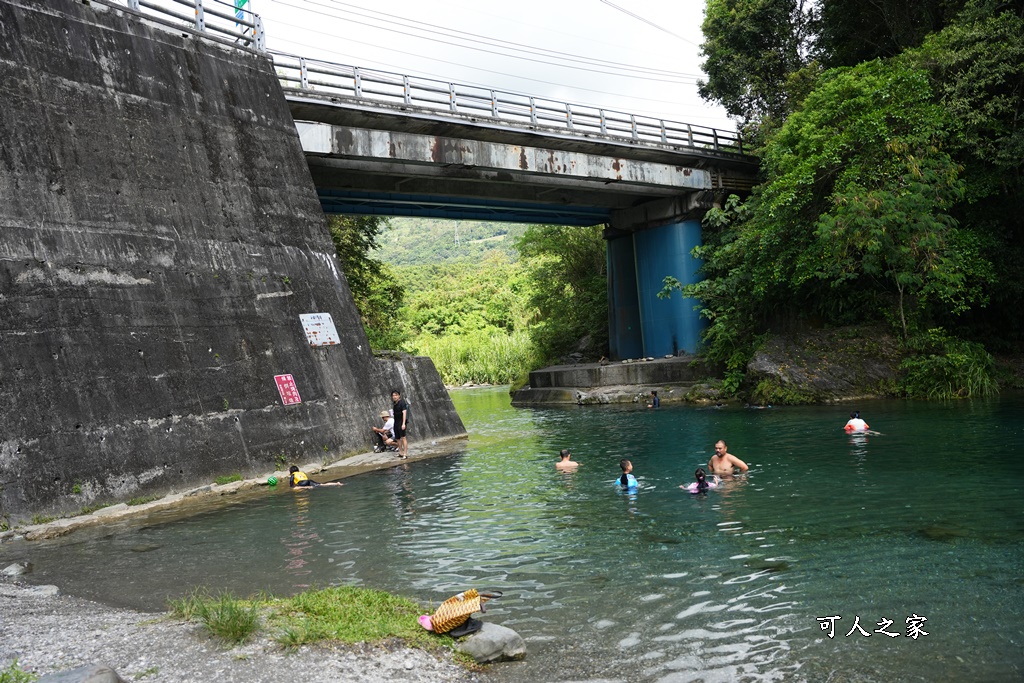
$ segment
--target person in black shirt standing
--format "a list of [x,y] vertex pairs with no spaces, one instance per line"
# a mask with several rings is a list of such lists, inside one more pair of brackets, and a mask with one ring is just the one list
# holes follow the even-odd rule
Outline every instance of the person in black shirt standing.
[[398,450],[399,458],[408,458],[408,449],[406,433],[409,416],[409,405],[401,396],[399,389],[394,389],[391,395],[393,403],[394,433],[394,438],[398,443]]

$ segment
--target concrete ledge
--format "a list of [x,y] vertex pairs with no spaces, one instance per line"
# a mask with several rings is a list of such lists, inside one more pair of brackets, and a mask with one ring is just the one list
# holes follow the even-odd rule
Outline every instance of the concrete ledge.
[[615,362],[554,366],[530,372],[529,384],[532,389],[553,388],[605,387],[627,385],[657,385],[691,383],[715,375],[714,369],[692,356],[674,356],[660,359],[644,359]]
[[646,404],[650,396],[650,390],[657,390],[662,403],[678,403],[691,400],[690,393],[693,385],[688,383],[676,385],[636,385],[568,388],[564,387],[535,389],[526,387],[515,392],[512,399],[512,405],[516,407],[525,407],[533,405],[594,405],[617,404]]
[[639,359],[623,361],[554,366],[530,372],[530,385],[514,392],[511,405],[518,407],[534,405],[578,405],[646,403],[652,390],[658,392],[661,402],[690,402],[703,404],[720,400],[717,382],[700,385],[700,381],[720,375],[715,368],[693,356],[686,355],[655,359]]
[[[271,487],[266,483],[270,476],[275,476],[279,482],[287,482],[288,472],[283,469],[254,478],[221,485],[212,484],[170,494],[159,499],[138,505],[119,504],[105,507],[89,514],[57,519],[44,523],[17,527],[0,535],[0,543],[22,540],[30,541],[56,538],[79,530],[107,524],[121,519],[137,517],[143,518],[152,513],[178,509],[182,518],[236,502],[239,496],[252,497],[290,491],[286,483]],[[331,481],[427,459],[449,455],[458,452],[469,434],[464,434],[409,444],[409,460],[399,460],[394,452],[354,454],[331,462],[299,464],[300,469],[322,481]],[[161,521],[168,521],[165,515]]]

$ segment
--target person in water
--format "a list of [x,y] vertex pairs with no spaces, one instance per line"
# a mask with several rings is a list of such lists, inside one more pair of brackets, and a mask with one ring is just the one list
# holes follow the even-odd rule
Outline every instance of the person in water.
[[712,475],[712,481],[708,480],[704,468],[698,468],[695,472],[695,481],[687,485],[680,485],[681,489],[687,490],[691,493],[703,493],[710,489],[715,488],[719,485],[721,479],[716,475]]
[[647,405],[648,408],[660,408],[660,400],[656,390],[652,390],[650,393],[650,397],[649,401]]
[[578,468],[579,463],[571,460],[572,452],[568,449],[562,449],[560,452],[560,461],[555,466],[556,470],[567,472],[574,472]]
[[309,479],[307,475],[296,466],[292,465],[289,469],[289,487],[309,487],[332,486],[342,486],[342,482],[327,482],[322,484]]
[[620,462],[620,467],[622,470],[622,475],[618,478],[617,483],[624,488],[638,488],[638,483],[635,477],[631,474],[633,467],[629,459],[622,459]]
[[869,429],[869,425],[862,419],[861,419],[859,411],[855,411],[850,415],[850,419],[843,428],[847,433],[867,431]]
[[715,474],[733,474],[735,469],[739,469],[740,472],[746,472],[749,468],[745,462],[728,452],[726,443],[720,439],[715,445],[715,453],[710,459],[708,463],[708,470]]

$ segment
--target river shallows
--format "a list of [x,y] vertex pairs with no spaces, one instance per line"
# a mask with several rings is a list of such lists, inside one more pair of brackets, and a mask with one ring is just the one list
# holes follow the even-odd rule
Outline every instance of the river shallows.
[[[29,555],[36,568],[31,580],[105,602],[154,609],[197,584],[247,594],[259,590],[288,593],[312,586],[349,582],[395,591],[427,602],[471,586],[504,590],[485,618],[516,628],[530,643],[527,662],[496,667],[490,677],[500,681],[1007,681],[1024,679],[1024,402],[1020,398],[950,403],[872,402],[856,406],[880,436],[846,436],[841,430],[851,407],[776,408],[767,410],[618,407],[512,410],[502,389],[458,391],[452,396],[472,436],[461,454],[348,479],[344,488],[294,493],[286,490],[215,512],[148,527],[124,526],[41,545],[0,547],[0,560]],[[752,466],[750,472],[703,497],[678,489],[708,457],[718,437]],[[633,497],[612,486],[621,457],[630,457],[643,488]],[[556,452],[569,446],[583,466],[572,476],[555,473]],[[908,617],[929,635],[908,636]]]

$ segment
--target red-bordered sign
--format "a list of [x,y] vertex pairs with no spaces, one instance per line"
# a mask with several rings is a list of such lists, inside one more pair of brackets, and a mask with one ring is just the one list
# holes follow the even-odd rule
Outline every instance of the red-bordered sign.
[[275,381],[280,394],[283,405],[291,405],[301,403],[301,399],[292,374],[275,375]]

